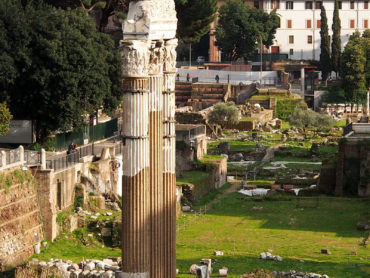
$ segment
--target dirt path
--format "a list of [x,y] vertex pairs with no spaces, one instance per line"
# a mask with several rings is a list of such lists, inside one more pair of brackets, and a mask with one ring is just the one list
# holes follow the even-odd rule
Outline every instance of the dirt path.
[[266,153],[262,160],[262,162],[267,162],[271,161],[274,157],[275,150],[276,152],[282,144],[278,144],[278,145],[268,148]]
[[240,181],[235,180],[230,182],[232,184],[231,187],[222,192],[222,194],[218,195],[215,199],[208,203],[207,206],[208,207],[210,208],[213,204],[219,201],[222,197],[226,195],[237,191],[241,185]]

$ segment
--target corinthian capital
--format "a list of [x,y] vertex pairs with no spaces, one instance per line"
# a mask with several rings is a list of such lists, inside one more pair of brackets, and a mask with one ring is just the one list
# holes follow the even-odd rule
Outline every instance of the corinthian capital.
[[147,41],[137,40],[123,40],[121,42],[120,49],[122,60],[123,77],[147,77],[149,73],[149,67],[150,55],[149,46]]
[[165,42],[164,61],[164,71],[167,72],[175,72],[176,70],[176,61],[177,55],[176,48],[178,44],[178,40],[176,39],[172,39],[170,40],[166,40]]

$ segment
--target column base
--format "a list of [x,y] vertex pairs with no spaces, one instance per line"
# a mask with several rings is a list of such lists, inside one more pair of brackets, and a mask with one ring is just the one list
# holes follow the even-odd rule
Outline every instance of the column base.
[[148,272],[142,273],[128,273],[120,272],[116,272],[115,274],[115,278],[149,278],[149,274]]

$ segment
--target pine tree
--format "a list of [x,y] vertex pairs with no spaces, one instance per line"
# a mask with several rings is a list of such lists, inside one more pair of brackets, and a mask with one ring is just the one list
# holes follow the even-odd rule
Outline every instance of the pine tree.
[[229,55],[231,60],[236,60],[242,57],[249,57],[254,54],[260,43],[260,39],[262,39],[262,43],[267,47],[272,46],[276,31],[279,26],[279,18],[275,10],[268,14],[265,11],[247,6],[240,0],[229,0],[220,8],[218,25],[216,29],[216,34],[217,44],[224,54],[225,53]]
[[335,6],[333,14],[333,20],[332,29],[333,33],[332,42],[332,68],[336,73],[337,77],[340,70],[341,60],[340,62],[341,54],[341,23],[340,19],[339,14],[338,0],[335,0]]
[[321,48],[320,59],[320,65],[322,73],[322,80],[326,82],[327,79],[331,71],[331,67],[330,48],[330,40],[328,32],[328,28],[326,12],[324,5],[322,5],[321,8],[321,28],[320,33],[321,39],[320,50]]
[[178,38],[187,43],[195,43],[199,42],[201,37],[209,32],[211,24],[216,19],[217,7],[217,0],[176,0],[176,9],[178,17],[178,27],[177,34]]

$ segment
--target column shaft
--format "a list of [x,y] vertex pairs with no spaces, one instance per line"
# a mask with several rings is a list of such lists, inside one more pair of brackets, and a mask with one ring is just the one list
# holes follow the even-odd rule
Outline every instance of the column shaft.
[[148,86],[148,78],[124,78],[124,87],[125,91],[123,103],[123,111],[124,111],[122,132],[123,138],[123,196],[122,227],[123,231],[122,236],[123,277],[150,278],[149,273],[149,239],[150,223],[149,219],[150,215],[149,206],[149,161],[148,114],[147,110],[149,101]]
[[175,73],[167,73],[164,74],[164,84],[163,101],[164,107],[163,111],[164,129],[164,140],[163,144],[164,166],[163,172],[164,194],[165,220],[163,223],[166,234],[166,239],[164,247],[165,249],[165,262],[166,268],[164,278],[172,278],[176,277],[176,195],[175,148],[176,139],[175,138],[175,96],[174,87]]
[[163,194],[163,180],[162,176],[163,170],[163,103],[162,95],[163,87],[163,79],[162,74],[150,76],[149,81],[149,123],[150,145],[150,187],[149,191],[150,199],[150,221],[151,225],[150,244],[150,268],[151,278],[163,278],[164,266],[164,240],[165,234],[163,224],[164,219]]

